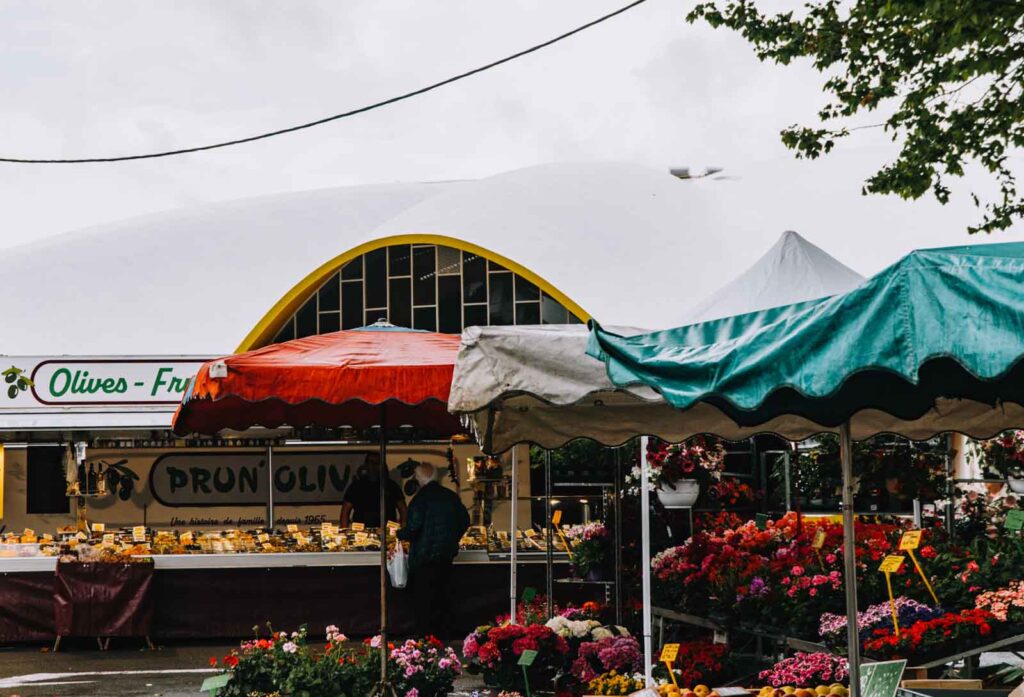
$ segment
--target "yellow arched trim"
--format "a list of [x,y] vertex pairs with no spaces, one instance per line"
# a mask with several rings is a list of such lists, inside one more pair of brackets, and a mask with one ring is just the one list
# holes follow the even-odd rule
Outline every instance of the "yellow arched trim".
[[514,272],[532,283],[561,304],[580,321],[586,323],[591,316],[576,303],[550,283],[519,263],[477,245],[443,235],[423,234],[407,234],[382,238],[362,244],[327,261],[304,278],[291,289],[271,308],[248,334],[237,348],[236,354],[262,347],[272,341],[282,322],[296,312],[311,294],[347,263],[371,251],[389,246],[407,244],[430,244],[450,247],[486,258]]

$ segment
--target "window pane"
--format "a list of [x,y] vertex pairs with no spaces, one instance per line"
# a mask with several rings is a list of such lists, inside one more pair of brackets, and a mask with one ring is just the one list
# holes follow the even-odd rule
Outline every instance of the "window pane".
[[564,307],[550,296],[545,293],[542,297],[542,323],[547,324],[563,324],[567,323],[567,313]]
[[571,313],[567,313],[567,324],[582,324],[581,320]]
[[319,328],[318,333],[321,334],[329,333],[338,331],[340,328],[340,317],[338,312],[331,312],[329,313],[321,313],[319,317]]
[[342,328],[348,329],[356,328],[362,326],[364,322],[363,311],[363,283],[359,282],[352,282],[348,283],[342,283]]
[[488,268],[490,272],[499,271],[507,271],[508,269],[493,261],[488,261]]
[[387,249],[379,249],[366,253],[365,258],[366,292],[366,306],[372,308],[387,307]]
[[319,306],[319,312],[331,312],[339,310],[340,295],[339,282],[339,275],[335,274],[318,290]]
[[411,311],[411,286],[409,277],[389,280],[390,293],[389,298],[389,310],[388,315],[390,323],[403,327],[411,327],[412,322]]
[[539,290],[537,286],[531,282],[519,276],[515,276],[515,297],[517,301],[534,301],[539,300]]
[[509,273],[491,273],[490,277],[489,300],[489,316],[491,325],[510,325],[514,323],[513,291],[513,276]]
[[413,328],[429,331],[437,331],[436,326],[436,311],[434,307],[428,307],[426,308],[415,308],[413,311],[414,315],[413,324]]
[[462,317],[461,284],[459,276],[440,276],[438,280],[438,312],[439,318],[437,331],[445,333],[460,333],[462,328]]
[[437,256],[438,273],[442,275],[447,274],[459,274],[462,270],[462,254],[460,250],[449,247],[441,246],[436,246]]
[[274,343],[278,343],[291,340],[295,338],[294,329],[294,317],[290,317],[281,328],[274,340]]
[[463,299],[466,303],[487,301],[486,274],[486,259],[468,253],[464,253],[463,260]]
[[363,257],[361,256],[342,266],[341,276],[343,280],[361,280],[363,277]]
[[413,305],[433,305],[436,301],[435,247],[418,247],[413,249]]
[[395,245],[388,248],[389,266],[389,276],[406,276],[410,274],[410,245]]
[[[66,486],[64,470],[65,449],[61,446],[27,447],[26,498],[26,513],[31,514],[65,514],[70,512],[69,498],[65,494]],[[81,482],[81,487],[85,490],[87,482]]]
[[540,303],[517,303],[515,310],[515,322],[517,325],[530,324],[540,324]]
[[315,335],[317,332],[316,319],[317,321],[316,299],[316,295],[309,298],[296,314],[296,334],[297,338]]
[[369,326],[380,320],[388,321],[388,312],[387,308],[370,308],[365,311],[365,320],[362,326]]
[[464,327],[473,326],[487,326],[487,305],[478,305],[476,306],[465,306],[464,311],[465,318],[464,323]]

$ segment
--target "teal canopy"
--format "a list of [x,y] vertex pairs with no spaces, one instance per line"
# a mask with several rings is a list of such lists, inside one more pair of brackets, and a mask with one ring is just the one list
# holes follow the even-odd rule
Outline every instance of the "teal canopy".
[[[830,429],[850,421],[856,414],[871,414],[871,430],[900,432],[900,425],[914,422],[914,435],[921,438],[927,431],[959,430],[975,437],[987,437],[1007,428],[1024,427],[1024,243],[1004,243],[915,251],[846,294],[668,330],[624,337],[592,324],[587,353],[605,362],[609,379],[617,386],[648,385],[674,407],[685,411],[703,403],[715,407],[738,426],[755,428],[786,416],[798,416]],[[955,418],[957,409],[962,410],[963,429]]]

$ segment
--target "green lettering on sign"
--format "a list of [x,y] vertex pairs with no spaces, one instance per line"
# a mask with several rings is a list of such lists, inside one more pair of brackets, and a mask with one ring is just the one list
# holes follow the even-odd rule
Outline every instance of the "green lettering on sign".
[[895,697],[896,691],[899,686],[907,661],[903,660],[862,664],[860,668],[860,691],[861,697]]
[[1024,529],[1024,510],[1020,509],[1015,509],[1007,512],[1006,518],[1004,524],[1005,529],[1011,531],[1018,531]]

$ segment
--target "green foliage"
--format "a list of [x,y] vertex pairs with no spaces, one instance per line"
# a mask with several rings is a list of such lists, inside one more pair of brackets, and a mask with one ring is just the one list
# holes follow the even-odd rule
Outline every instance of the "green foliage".
[[866,180],[862,193],[891,194],[914,200],[930,191],[942,203],[949,201],[948,177],[961,177],[968,163],[981,163],[998,183],[999,194],[984,204],[976,191],[972,195],[975,205],[984,209],[983,219],[969,232],[1003,230],[1024,215],[1024,201],[1008,162],[1013,149],[1024,146],[1024,3],[1017,0],[890,0],[811,0],[799,18],[792,11],[772,15],[758,10],[756,0],[724,0],[699,3],[688,15],[688,21],[704,20],[712,26],[737,30],[752,44],[758,58],[784,65],[805,57],[825,76],[824,90],[831,98],[816,114],[825,128],[793,126],[782,132],[782,142],[800,157],[815,158],[832,150],[836,140],[852,132],[838,123],[858,113],[880,110],[888,114],[880,124],[900,146],[900,154]]

